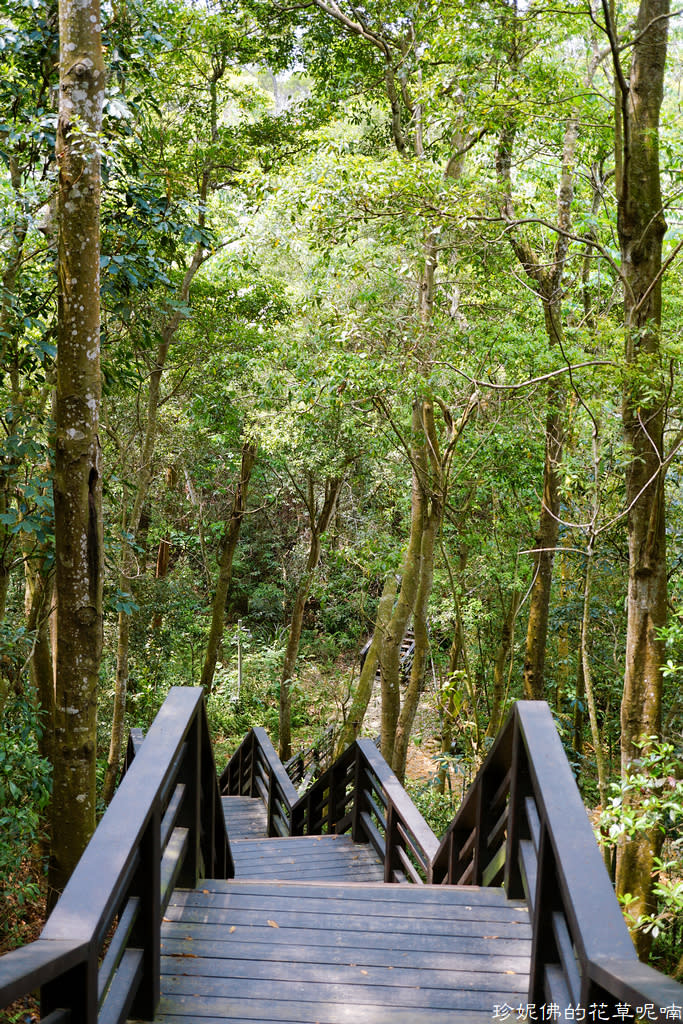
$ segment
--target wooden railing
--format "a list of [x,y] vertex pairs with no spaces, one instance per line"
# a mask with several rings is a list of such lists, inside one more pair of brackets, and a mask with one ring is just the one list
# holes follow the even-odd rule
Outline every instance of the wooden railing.
[[292,810],[292,834],[297,835],[350,832],[355,842],[369,842],[384,863],[384,882],[423,882],[427,880],[432,859],[438,848],[437,839],[371,740],[359,739],[353,743],[298,801]]
[[221,793],[227,796],[240,796],[261,797],[267,809],[268,836],[289,836],[291,832],[291,811],[298,798],[297,790],[289,778],[264,728],[256,727],[249,732],[221,775],[219,783]]
[[385,882],[411,881],[420,883],[427,880],[432,859],[438,849],[438,841],[370,739],[355,740],[300,798],[286,773],[264,729],[256,728],[251,730],[228,764],[219,781],[222,794],[261,797],[268,810],[268,835],[289,836],[351,833],[355,842],[370,842],[384,865]]
[[666,1007],[683,1005],[683,987],[638,961],[583,804],[547,704],[527,701],[516,704],[467,794],[461,808],[444,837],[431,866],[430,880],[436,883],[504,886],[509,898],[526,898],[530,910],[533,933],[529,1001],[541,1007],[556,1003],[562,1016],[576,1007],[604,1006],[598,1019],[617,1019],[626,1004],[650,1019],[667,1019]]
[[194,887],[201,876],[228,878],[235,874],[221,806],[202,693],[200,688],[174,687],[142,743],[138,737],[130,748],[126,774],[38,940],[0,958],[0,1008],[40,987],[42,1024],[122,1024],[129,1016],[152,1021],[159,1000],[161,919],[174,886]]

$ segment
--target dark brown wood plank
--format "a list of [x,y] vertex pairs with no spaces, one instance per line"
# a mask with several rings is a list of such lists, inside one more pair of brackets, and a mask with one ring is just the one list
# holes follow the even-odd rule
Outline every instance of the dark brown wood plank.
[[[528,943],[488,942],[483,953],[471,952],[466,939],[463,950],[458,949],[455,942],[445,951],[418,949],[405,950],[391,946],[387,948],[361,947],[344,947],[283,944],[243,942],[239,941],[214,944],[168,939],[163,944],[162,973],[175,973],[179,970],[178,961],[182,961],[184,971],[191,973],[223,973],[222,963],[234,965],[241,959],[263,963],[266,971],[267,964],[298,963],[347,967],[352,964],[368,969],[376,967],[385,968],[415,969],[471,972],[476,971],[503,973],[510,971],[521,974],[528,970],[530,947]],[[516,955],[515,950],[523,946],[526,952],[522,955]]]
[[[215,922],[223,920],[222,915],[231,911],[250,911],[272,910],[279,905],[288,905],[292,898],[296,899],[296,910],[301,913],[322,914],[344,913],[344,915],[366,917],[368,910],[368,899],[353,898],[356,892],[346,896],[334,894],[325,895],[317,891],[316,896],[291,895],[280,892],[245,892],[234,888],[231,892],[220,893],[204,892],[195,890],[176,893],[173,903],[174,915],[166,914],[174,920],[179,920],[178,915],[184,907],[191,916],[191,908],[201,908],[206,914],[210,911]],[[527,908],[508,902],[482,905],[470,895],[469,902],[462,899],[434,904],[420,905],[419,914],[422,919],[468,917],[475,913],[479,920],[507,920],[528,921]],[[405,916],[407,904],[399,899],[394,900],[372,896],[373,918]],[[198,919],[188,915],[187,920]]]
[[221,1007],[220,1015],[209,1015],[207,1007],[195,1007],[193,999],[189,997],[169,1011],[163,1000],[154,1024],[180,1024],[184,1021],[205,1024],[275,1024],[357,1024],[452,1024],[456,1021],[460,1024],[490,1024],[492,1017],[492,1008],[484,1011],[477,1011],[473,1009],[423,1010],[418,1013],[413,1009],[403,1010],[392,1008],[387,1010],[373,1005],[365,1006],[342,1007],[321,1001],[314,1004],[299,1004],[295,1006],[279,1005],[263,1000],[253,1000],[234,1008],[234,1012],[229,1012],[226,1006]]
[[326,895],[365,900],[368,892],[372,892],[373,902],[387,900],[408,904],[447,906],[461,902],[502,906],[510,905],[520,908],[526,908],[523,900],[508,900],[502,888],[482,888],[474,886],[406,885],[387,884],[382,886],[331,881],[322,885],[303,882],[293,887],[292,883],[280,886],[275,882],[272,887],[260,882],[252,882],[248,880],[237,880],[205,879],[199,888],[214,893],[248,892],[255,893],[271,892],[275,895],[279,890],[290,895],[296,894],[298,898],[310,896],[316,899]]
[[305,961],[258,959],[231,959],[163,957],[162,973],[170,977],[185,977],[191,990],[197,976],[207,979],[223,979],[224,984],[236,979],[264,982],[301,982],[334,985],[388,986],[400,994],[403,989],[415,990],[432,989],[450,993],[455,986],[459,989],[485,991],[501,989],[501,975],[505,975],[511,991],[526,992],[528,981],[528,958],[517,958],[520,969],[509,968],[496,970],[490,958],[480,957],[478,969],[464,965],[459,961],[449,969],[434,969],[431,964],[425,967],[416,967],[412,960],[399,965],[375,966],[365,964],[362,948],[354,961],[333,965]]
[[[208,882],[199,890],[175,893],[164,920],[162,934],[162,1000],[159,1024],[202,1024],[236,1022],[317,1024],[440,1024],[491,1019],[496,1005],[526,1002],[531,941],[528,914],[522,902],[509,902],[502,891],[432,886],[265,881]],[[314,842],[306,836],[306,853],[312,861],[326,855],[315,850],[345,849],[346,844]]]
[[266,991],[273,1001],[292,1003],[313,1002],[323,993],[326,1000],[344,1005],[361,1004],[389,1007],[408,1007],[447,1010],[458,1004],[479,1009],[493,1008],[494,1003],[525,995],[529,980],[521,976],[509,976],[505,979],[506,989],[501,991],[501,977],[491,974],[470,976],[468,985],[461,977],[456,986],[441,988],[392,984],[367,984],[361,969],[357,969],[355,978],[348,977],[344,984],[327,979],[322,981],[276,980],[256,986],[252,978],[235,978],[199,977],[179,974],[164,976],[164,995],[170,999],[176,996],[196,995],[197,985],[201,981],[201,999],[234,1001],[252,998],[258,990]]
[[267,817],[265,805],[260,798],[242,797],[222,797],[223,812],[229,837],[232,842],[250,838],[265,838],[267,834]]
[[393,934],[416,931],[427,934],[447,935],[457,931],[456,921],[468,926],[475,922],[477,931],[482,931],[485,922],[487,929],[500,930],[499,925],[505,928],[504,934],[527,935],[528,922],[520,920],[519,915],[501,921],[503,911],[497,911],[498,920],[481,916],[476,908],[465,908],[466,912],[457,917],[450,915],[441,919],[432,916],[415,918],[403,916],[375,915],[373,903],[366,914],[349,914],[331,907],[320,911],[298,910],[279,901],[271,906],[264,905],[257,909],[241,908],[218,909],[213,907],[204,908],[197,906],[167,908],[165,920],[169,922],[181,922],[194,925],[206,924],[216,928],[244,925],[254,926],[275,919],[280,927],[297,928],[326,929],[329,922],[339,919],[343,913],[343,930],[364,932],[387,931]]
[[349,836],[333,836],[280,838],[235,841],[232,845],[236,877],[247,879],[263,879],[324,881],[328,880],[383,881],[383,866],[374,852],[364,845],[354,843]]
[[505,993],[480,995],[476,993],[462,993],[448,1009],[434,1008],[413,1008],[385,1007],[376,1003],[338,1004],[324,999],[291,1002],[268,999],[237,999],[179,994],[168,997],[164,994],[160,1002],[157,1020],[164,1018],[166,1014],[181,1015],[193,1021],[200,1021],[204,1024],[207,1017],[222,1023],[236,1019],[268,1023],[278,1021],[295,1021],[313,1024],[358,1024],[363,1021],[374,1024],[452,1024],[457,1011],[477,1011],[491,1021],[494,1006],[505,1001]]

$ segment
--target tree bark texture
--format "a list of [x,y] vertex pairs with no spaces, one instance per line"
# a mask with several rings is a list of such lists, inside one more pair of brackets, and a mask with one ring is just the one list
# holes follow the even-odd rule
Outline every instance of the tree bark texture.
[[403,556],[399,596],[388,624],[382,636],[379,655],[381,684],[381,752],[387,763],[392,764],[397,724],[400,712],[400,649],[412,614],[419,583],[422,534],[424,523],[424,498],[420,476],[426,472],[426,454],[420,402],[414,401],[412,413],[413,442],[411,446],[412,474],[411,525],[408,544]]
[[[666,396],[660,360],[662,243],[666,228],[662,205],[659,163],[659,123],[666,59],[669,17],[669,0],[641,0],[628,80],[621,69],[613,25],[605,6],[621,98],[622,141],[621,186],[618,196],[618,226],[624,287],[625,349],[626,374],[622,402],[623,430],[630,457],[626,481],[628,520],[629,573],[627,605],[626,665],[621,710],[621,751],[622,773],[639,753],[638,742],[660,734],[664,648],[658,632],[666,623],[667,593],[663,451]],[[625,842],[618,852],[616,884],[618,894],[630,893],[636,898],[629,908],[634,917],[654,910],[653,861],[660,851],[661,837],[657,832]],[[640,932],[632,933],[640,956],[647,958],[652,938]]]
[[309,495],[308,508],[311,537],[308,555],[304,571],[298,586],[294,603],[280,681],[279,724],[279,757],[284,761],[291,757],[291,689],[301,636],[305,609],[310,589],[320,558],[323,537],[332,518],[343,482],[343,476],[327,478],[323,503],[319,511],[316,508],[312,481],[309,477]]
[[221,543],[218,574],[212,609],[212,618],[200,683],[207,694],[211,692],[218,653],[223,635],[225,619],[225,606],[231,582],[233,559],[238,542],[243,518],[246,512],[249,481],[256,458],[256,445],[246,441],[242,449],[240,477],[236,486],[230,516],[226,524]]
[[560,511],[559,470],[561,464],[564,433],[562,412],[556,403],[562,401],[564,396],[563,389],[555,377],[549,384],[545,436],[545,454],[543,484],[543,496],[539,517],[539,525],[535,540],[535,550],[533,566],[533,579],[530,596],[523,678],[525,697],[532,700],[544,700],[546,695],[545,680],[545,660],[555,551],[559,540],[559,515]]
[[392,768],[400,782],[404,781],[408,748],[413,725],[422,690],[429,651],[427,616],[433,581],[435,547],[442,518],[443,504],[433,493],[425,504],[423,528],[421,534],[420,565],[419,580],[413,610],[414,652],[410,676],[401,707],[396,729],[392,763]]
[[356,690],[338,741],[337,756],[341,754],[359,735],[366,712],[371,699],[379,660],[380,647],[385,633],[397,592],[397,579],[393,573],[387,577],[378,606],[377,617],[371,643],[361,670]]
[[99,137],[105,81],[98,0],[60,0],[60,94],[56,153],[58,168],[58,339],[54,486],[57,619],[56,685],[52,811],[52,843],[48,883],[51,899],[63,889],[95,827],[96,693],[102,646],[102,587],[103,547],[101,501],[102,466],[99,437],[100,377],[99,232],[100,188]]

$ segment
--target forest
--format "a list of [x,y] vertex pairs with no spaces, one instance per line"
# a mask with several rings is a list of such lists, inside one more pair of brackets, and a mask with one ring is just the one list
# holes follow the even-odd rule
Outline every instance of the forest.
[[639,955],[673,976],[683,977],[683,345],[682,14],[665,0],[366,0],[103,0],[0,0],[0,950],[23,943],[64,886],[115,788],[130,726],[148,727],[172,685],[203,686],[216,749],[227,759],[251,725],[265,725],[284,760],[305,747],[371,736],[437,832],[444,830],[515,700],[547,700],[587,807]]

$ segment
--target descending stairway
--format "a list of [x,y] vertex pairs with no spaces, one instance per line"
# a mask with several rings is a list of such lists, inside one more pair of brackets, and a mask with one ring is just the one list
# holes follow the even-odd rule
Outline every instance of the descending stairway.
[[235,880],[205,880],[197,890],[175,890],[162,924],[162,979],[158,1021],[166,1024],[259,1021],[341,1024],[363,1021],[367,1024],[445,1024],[452,1021],[490,1021],[496,1004],[526,1001],[531,939],[526,903],[507,900],[500,889],[383,884],[383,864],[368,843],[355,843],[347,834],[267,838],[265,805],[258,799],[234,796],[222,798],[235,866]]
[[131,735],[125,776],[38,940],[0,958],[0,1009],[40,988],[42,1024],[118,1024],[140,1020],[177,1024],[454,1024],[516,1018],[516,1007],[535,1020],[681,1020],[683,1013],[683,987],[638,961],[547,705],[526,701],[515,705],[444,837],[439,843],[370,740],[356,740],[300,797],[262,729],[252,729],[217,779],[202,691],[180,686],[171,691],[145,738]]

